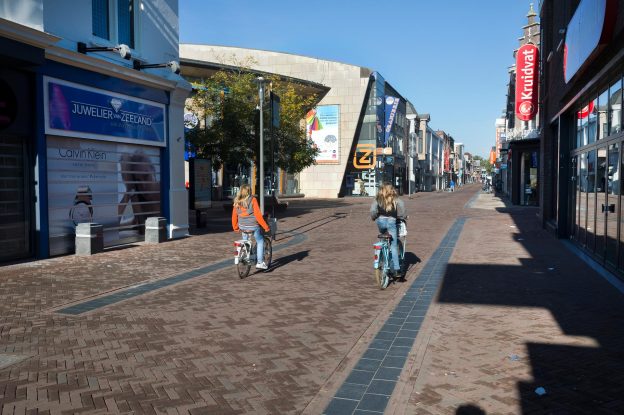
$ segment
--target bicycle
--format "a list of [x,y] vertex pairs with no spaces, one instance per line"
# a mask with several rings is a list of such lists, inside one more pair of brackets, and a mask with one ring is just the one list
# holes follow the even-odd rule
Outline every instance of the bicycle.
[[[256,251],[257,253],[255,237],[253,238],[254,231],[242,231],[241,233],[247,235],[247,239],[241,239],[234,242],[236,249],[234,261],[237,267],[237,271],[240,278],[243,279],[249,275],[251,268],[256,262]],[[270,269],[272,257],[272,237],[271,233],[264,233],[264,262]]]
[[[388,287],[391,280],[391,275],[392,253],[390,243],[391,245],[392,235],[387,231],[384,233],[378,235],[379,241],[374,244],[374,265],[376,282],[382,290]],[[399,260],[400,272],[399,277],[403,277],[403,269],[404,261],[406,236],[400,236],[397,229],[398,241]],[[398,220],[397,225],[401,222],[406,222],[402,219]]]

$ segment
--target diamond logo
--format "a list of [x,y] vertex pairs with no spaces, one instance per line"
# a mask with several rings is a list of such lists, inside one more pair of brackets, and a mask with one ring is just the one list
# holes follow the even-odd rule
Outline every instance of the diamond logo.
[[117,113],[120,108],[122,104],[122,101],[116,98],[112,98],[110,102],[111,105]]

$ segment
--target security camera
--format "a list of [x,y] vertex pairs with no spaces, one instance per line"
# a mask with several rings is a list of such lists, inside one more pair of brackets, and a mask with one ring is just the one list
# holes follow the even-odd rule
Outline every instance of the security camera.
[[117,48],[117,50],[119,54],[122,58],[126,60],[130,60],[131,58],[131,52],[130,47],[124,44],[120,44]]
[[174,74],[179,74],[180,72],[180,64],[176,61],[172,61],[168,63],[171,70]]

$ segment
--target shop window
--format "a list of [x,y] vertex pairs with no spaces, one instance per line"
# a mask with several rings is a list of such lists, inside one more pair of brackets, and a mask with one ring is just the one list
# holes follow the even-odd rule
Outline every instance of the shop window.
[[621,130],[622,104],[622,80],[618,79],[609,89],[609,135],[618,134]]
[[588,130],[589,108],[590,106],[587,102],[577,113],[579,120],[579,128],[580,138],[579,147],[585,146],[590,142],[588,138]]
[[588,136],[587,138],[589,144],[594,143],[597,138],[597,99],[592,99],[588,107],[588,125],[587,132]]
[[608,90],[604,90],[599,96],[596,111],[596,116],[597,130],[598,140],[603,139],[607,137],[609,131],[608,124]]
[[577,110],[575,119],[576,121],[576,134],[575,147],[573,148],[578,148],[582,146],[583,146],[583,134],[582,123],[582,119],[580,115],[580,111],[578,111]]
[[92,0],[92,31],[93,35],[117,44],[126,44],[131,48],[135,48],[135,33],[136,21],[135,4],[134,0]]

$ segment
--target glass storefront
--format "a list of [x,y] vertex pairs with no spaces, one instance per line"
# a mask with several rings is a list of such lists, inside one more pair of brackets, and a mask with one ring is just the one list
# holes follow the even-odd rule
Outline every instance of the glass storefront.
[[622,80],[621,75],[573,110],[576,130],[573,140],[571,182],[574,191],[571,198],[571,214],[573,218],[570,222],[570,235],[579,245],[583,247],[607,268],[624,274],[624,217],[621,207],[623,197],[620,184],[620,173],[624,165],[623,149],[624,145],[624,135],[621,131],[622,119]]
[[349,196],[376,196],[378,184],[386,182],[392,183],[402,195],[406,184],[405,178],[406,172],[405,149],[407,141],[408,122],[406,116],[406,102],[400,95],[387,84],[382,76],[377,73],[372,73],[369,88],[365,99],[367,104],[358,135],[354,141],[354,148],[348,160],[342,194]]

